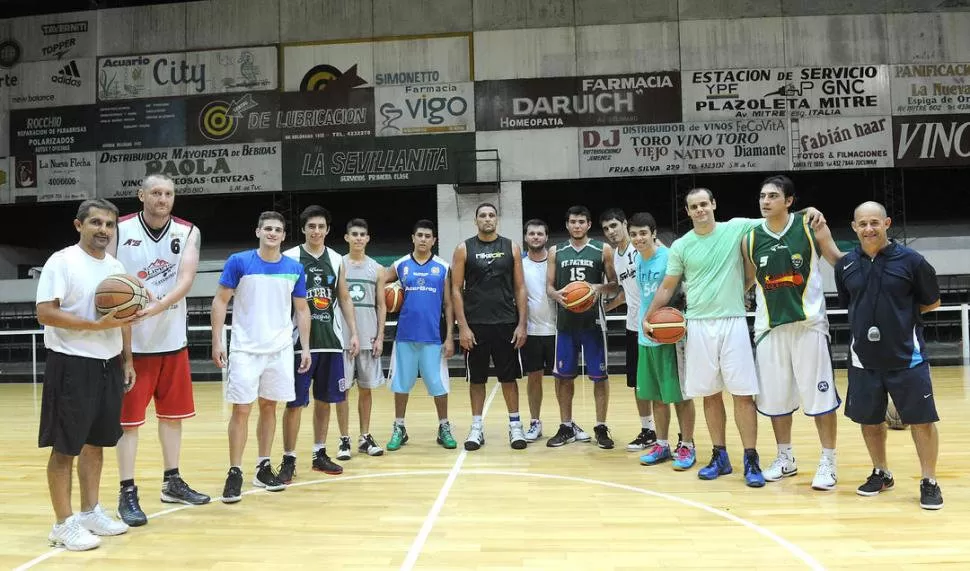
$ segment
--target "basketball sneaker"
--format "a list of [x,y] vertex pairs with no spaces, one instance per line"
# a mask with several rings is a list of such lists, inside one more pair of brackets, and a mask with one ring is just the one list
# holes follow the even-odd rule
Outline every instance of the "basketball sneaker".
[[874,496],[882,492],[890,490],[894,487],[894,480],[891,474],[884,472],[879,469],[874,469],[866,482],[857,488],[857,494],[863,496]]
[[764,479],[769,482],[775,482],[787,477],[791,477],[797,475],[797,466],[793,457],[790,457],[786,454],[779,454],[772,463],[763,473]]
[[441,424],[440,422],[436,442],[443,447],[447,449],[455,449],[457,445],[452,433],[450,422],[446,422]]
[[645,450],[652,447],[656,442],[656,434],[654,430],[643,428],[636,438],[627,445],[626,450],[632,452]]
[[572,427],[574,431],[575,435],[575,441],[580,442],[589,442],[591,439],[588,433],[587,433],[580,427],[574,422],[572,422]]
[[403,425],[394,424],[392,435],[387,444],[387,451],[395,451],[408,442],[409,438],[405,426]]
[[296,471],[296,456],[284,455],[278,471],[278,478],[285,484],[290,484],[295,477]]
[[165,503],[179,503],[189,505],[203,505],[209,503],[211,500],[210,496],[198,492],[194,490],[178,475],[174,475],[167,479],[163,484],[160,496],[160,500]]
[[599,448],[604,449],[613,449],[615,445],[608,428],[605,424],[597,424],[594,428],[594,433],[596,438],[596,442]]
[[527,448],[527,441],[522,426],[522,422],[510,422],[509,427],[509,438],[511,449],[520,450]]
[[480,449],[485,443],[483,426],[480,424],[472,424],[467,438],[464,443],[464,449],[468,451],[474,451]]
[[91,511],[78,513],[78,521],[81,526],[91,533],[98,536],[112,536],[124,534],[129,530],[129,526],[123,522],[112,519],[103,509],[100,504],[96,504]]
[[369,456],[379,456],[383,455],[384,451],[374,440],[370,434],[362,434],[359,441],[358,446],[359,452],[367,454]]
[[837,481],[835,460],[822,455],[817,470],[812,482],[812,488],[818,490],[831,490],[835,488]]
[[567,425],[565,424],[561,424],[559,429],[555,435],[547,440],[547,447],[560,447],[576,441],[576,432],[574,424]]
[[343,468],[332,461],[326,452],[326,448],[321,448],[314,453],[312,464],[312,470],[322,472],[331,475],[337,475],[342,474]]
[[704,480],[713,480],[723,475],[731,474],[733,470],[726,449],[720,449],[714,446],[711,460],[709,464],[698,471],[698,478]]
[[934,481],[927,478],[922,478],[920,486],[920,507],[927,510],[938,510],[943,508],[943,497],[939,485]]
[[531,420],[529,429],[525,433],[524,437],[527,442],[534,442],[538,440],[542,435],[542,424],[541,420],[535,419]]
[[651,466],[672,459],[672,457],[669,445],[662,445],[655,442],[646,454],[640,456],[640,461],[641,465]]
[[757,452],[753,450],[745,453],[744,462],[744,472],[746,485],[750,487],[763,487],[765,484],[765,478],[759,464],[759,456]]
[[75,514],[66,519],[62,524],[54,524],[48,538],[51,546],[56,547],[62,547],[70,551],[83,551],[93,549],[99,546],[101,542],[100,538],[91,533],[80,524],[79,520],[79,516]]
[[140,506],[137,486],[129,486],[120,490],[118,504],[118,515],[121,520],[128,525],[134,527],[142,526],[147,524],[147,517]]
[[268,460],[264,460],[258,465],[255,478],[252,483],[254,486],[274,492],[282,491],[286,489],[286,484],[279,479]]
[[685,471],[693,467],[696,461],[696,451],[693,446],[689,447],[679,443],[674,452],[674,460],[672,464],[673,469],[677,471]]
[[341,436],[340,439],[336,456],[336,459],[345,461],[351,459],[351,442],[349,436]]
[[228,472],[222,496],[222,502],[227,504],[241,501],[241,490],[243,479],[242,471],[236,467],[231,467]]

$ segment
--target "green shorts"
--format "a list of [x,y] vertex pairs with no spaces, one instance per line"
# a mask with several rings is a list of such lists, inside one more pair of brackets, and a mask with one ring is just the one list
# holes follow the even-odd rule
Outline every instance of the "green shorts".
[[677,361],[676,347],[673,343],[650,347],[640,345],[639,352],[636,392],[636,398],[642,400],[661,401],[668,404],[675,404],[684,400],[682,393]]

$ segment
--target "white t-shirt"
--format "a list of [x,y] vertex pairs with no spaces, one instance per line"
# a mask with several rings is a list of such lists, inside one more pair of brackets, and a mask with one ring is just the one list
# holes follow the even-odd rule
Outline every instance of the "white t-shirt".
[[626,319],[626,330],[634,332],[638,331],[638,316],[640,304],[640,290],[637,280],[636,274],[638,262],[638,252],[629,242],[625,251],[621,252],[618,248],[614,249],[614,265],[618,280],[623,290],[627,306]]
[[[93,321],[100,318],[95,306],[95,294],[98,284],[110,275],[125,273],[124,267],[116,258],[106,253],[103,259],[93,258],[76,244],[54,253],[44,265],[38,284],[36,300],[38,304],[58,300],[60,309],[76,316]],[[50,326],[44,326],[44,342],[47,349],[68,355],[108,360],[122,353],[122,336],[120,327],[99,331],[76,330]]]
[[527,334],[537,336],[548,336],[556,334],[556,303],[546,294],[547,258],[539,262],[531,260],[528,256],[524,256],[522,261],[525,286],[527,291],[528,301],[528,311]]

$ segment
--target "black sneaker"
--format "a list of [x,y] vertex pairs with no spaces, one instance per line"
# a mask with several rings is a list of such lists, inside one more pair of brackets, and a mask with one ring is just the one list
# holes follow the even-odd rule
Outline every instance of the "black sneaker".
[[654,430],[648,429],[641,429],[641,431],[636,438],[627,445],[626,449],[631,452],[644,450],[652,446],[656,443],[656,434]]
[[290,484],[295,477],[296,467],[296,457],[292,456],[284,455],[281,464],[279,468],[278,477],[284,484]]
[[319,449],[314,455],[312,466],[313,470],[332,475],[338,475],[343,472],[343,468],[332,461],[326,453],[325,449]]
[[557,433],[547,441],[547,447],[560,447],[566,444],[574,442],[576,439],[575,429],[570,425],[561,424]]
[[223,503],[234,503],[238,502],[242,499],[241,494],[241,490],[243,479],[242,471],[236,467],[231,467],[228,473],[221,499]]
[[278,476],[274,471],[268,460],[265,460],[258,466],[256,475],[253,481],[253,485],[273,492],[285,490],[286,484],[280,480]]
[[597,445],[602,449],[613,449],[615,444],[610,434],[608,427],[604,424],[599,424],[594,427],[594,433]]
[[178,474],[167,479],[163,484],[160,498],[162,502],[169,503],[178,503],[190,505],[203,505],[209,503],[211,500],[210,496],[198,492],[192,489]]
[[893,488],[894,482],[892,476],[878,469],[874,469],[866,482],[857,488],[857,494],[863,496],[874,496],[882,492]]
[[365,453],[369,456],[379,456],[383,455],[384,451],[375,441],[370,434],[362,434],[358,444],[358,449],[361,453]]
[[931,480],[925,478],[921,480],[920,489],[920,507],[927,510],[938,510],[943,508],[943,499],[940,487],[936,482],[931,482]]
[[343,460],[343,461],[350,460],[352,456],[351,453],[351,444],[350,437],[349,436],[345,437],[340,437],[336,459]]
[[123,522],[132,527],[142,526],[147,524],[147,517],[140,507],[138,495],[136,486],[130,486],[121,490],[119,494],[118,515]]

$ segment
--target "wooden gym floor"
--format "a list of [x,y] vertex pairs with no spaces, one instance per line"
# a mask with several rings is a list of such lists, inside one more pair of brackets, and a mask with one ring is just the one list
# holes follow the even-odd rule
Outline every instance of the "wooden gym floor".
[[[1,441],[5,466],[0,476],[0,568],[190,569],[293,568],[360,569],[779,569],[970,569],[970,494],[964,476],[970,469],[970,368],[934,368],[936,396],[942,419],[939,477],[946,503],[942,512],[928,512],[918,508],[918,462],[907,432],[890,431],[890,460],[897,484],[895,490],[870,499],[855,495],[855,488],[869,475],[870,465],[858,428],[840,414],[839,487],[827,493],[809,489],[819,450],[812,423],[797,412],[794,441],[800,474],[757,490],[742,484],[740,443],[729,418],[729,448],[736,473],[713,482],[698,481],[695,470],[677,474],[668,465],[640,467],[637,455],[623,449],[639,428],[630,393],[614,376],[609,418],[618,449],[607,451],[579,442],[560,449],[546,448],[544,439],[523,452],[508,448],[504,401],[490,382],[486,422],[487,446],[467,454],[460,447],[470,421],[466,386],[454,379],[450,411],[460,449],[449,452],[435,445],[433,405],[419,384],[407,417],[411,442],[399,451],[375,458],[355,455],[340,478],[310,471],[310,413],[303,417],[296,484],[283,493],[251,492],[239,504],[175,507],[159,502],[160,452],[153,419],[142,429],[137,478],[149,524],[116,538],[105,538],[100,548],[82,554],[50,549],[46,540],[53,518],[44,477],[48,451],[36,448],[40,387],[0,384]],[[196,383],[197,417],[185,423],[181,472],[196,489],[219,497],[227,468],[226,409],[221,400],[221,383]],[[392,399],[387,389],[375,394],[373,432],[384,445],[392,422]],[[107,450],[101,489],[103,504],[113,511],[118,493],[115,454]],[[594,423],[590,383],[577,383],[576,419],[590,434]],[[768,420],[761,418],[759,441],[763,467],[770,463],[776,451]],[[544,406],[547,438],[558,428],[551,381],[547,377]],[[698,406],[698,466],[709,460],[709,438]],[[248,492],[256,453],[254,413],[244,468]],[[356,443],[356,392],[352,392],[351,432]],[[279,431],[274,448],[274,465],[282,451]],[[840,394],[844,394],[844,371],[839,371]],[[75,510],[79,501],[75,479]]]

